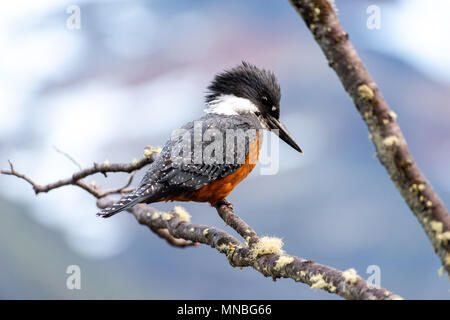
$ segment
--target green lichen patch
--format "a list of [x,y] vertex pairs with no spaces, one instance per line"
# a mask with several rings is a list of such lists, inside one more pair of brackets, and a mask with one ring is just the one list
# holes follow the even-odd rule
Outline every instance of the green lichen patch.
[[175,214],[183,221],[186,222],[190,222],[191,218],[191,216],[183,207],[179,206],[175,206],[174,209]]
[[359,278],[359,277],[355,269],[351,268],[342,273],[342,274],[344,278],[347,283],[354,284]]
[[266,236],[261,238],[252,246],[251,251],[252,255],[255,257],[262,255],[275,253],[280,255],[284,253],[282,249],[283,243],[281,239],[280,238],[272,237],[268,237]]
[[383,140],[383,144],[388,147],[391,147],[397,145],[399,141],[397,137],[392,135],[392,136],[387,137]]
[[361,99],[372,100],[374,96],[374,92],[373,91],[368,85],[364,84],[362,85],[360,85],[357,90],[358,92],[359,97],[363,98]]
[[279,271],[284,267],[289,264],[291,264],[294,260],[294,258],[289,256],[283,255],[281,255],[276,262],[274,269],[274,270]]

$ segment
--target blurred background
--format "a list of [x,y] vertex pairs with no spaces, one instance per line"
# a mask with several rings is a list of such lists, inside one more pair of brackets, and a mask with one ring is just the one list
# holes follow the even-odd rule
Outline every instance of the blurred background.
[[[381,268],[381,285],[406,298],[427,299],[450,299],[450,286],[446,276],[439,277],[440,262],[423,231],[376,158],[365,125],[301,19],[287,1],[225,1],[78,1],[23,0],[3,3],[0,18],[0,167],[7,170],[10,158],[17,169],[43,184],[71,175],[78,168],[55,150],[54,146],[68,153],[85,167],[94,161],[127,162],[142,156],[145,145],[161,146],[174,129],[202,115],[204,90],[215,73],[246,60],[275,72],[282,87],[282,119],[306,154],[301,156],[284,143],[280,143],[280,169],[277,175],[263,176],[256,169],[229,197],[238,212],[259,234],[282,237],[287,252],[344,270],[353,266],[363,278],[368,278],[367,268],[373,264]],[[14,177],[1,175],[0,180],[0,298],[113,299],[340,299],[335,296],[286,279],[274,282],[251,269],[238,270],[231,267],[224,256],[206,246],[183,249],[172,248],[124,212],[108,220],[96,218],[95,198],[80,189],[65,187],[36,197],[29,184]],[[404,0],[386,1],[337,0],[339,16],[360,56],[398,118],[415,159],[446,204],[450,205],[450,21],[446,15],[450,9],[449,1]],[[207,204],[182,204],[193,216],[194,223],[213,225],[231,232]],[[67,290],[66,285],[66,267],[77,264],[81,270],[81,290]],[[115,187],[126,183],[126,174],[112,174],[106,179],[100,175],[91,178],[104,187]],[[380,30],[367,28],[367,7],[377,5],[381,10]],[[68,29],[69,5],[78,5],[81,13],[80,29]],[[171,209],[174,204],[155,204],[158,209]]]

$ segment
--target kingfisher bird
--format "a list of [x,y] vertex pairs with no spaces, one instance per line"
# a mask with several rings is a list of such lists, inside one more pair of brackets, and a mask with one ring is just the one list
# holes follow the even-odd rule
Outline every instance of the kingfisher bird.
[[[245,179],[255,166],[258,159],[261,142],[260,130],[271,130],[298,152],[303,153],[301,149],[286,128],[280,121],[280,104],[281,92],[277,79],[273,72],[259,68],[247,62],[243,62],[237,66],[216,75],[207,89],[205,115],[199,119],[188,123],[179,129],[181,133],[171,137],[165,144],[160,154],[150,165],[145,175],[136,189],[132,192],[123,196],[118,202],[100,211],[97,215],[106,218],[140,203],[151,203],[163,201],[185,201],[208,202],[213,206],[225,199],[238,183]],[[191,153],[192,149],[194,149],[194,161]],[[240,139],[240,135],[244,135],[244,139]],[[195,151],[199,151],[200,157]],[[183,156],[179,155],[183,150]],[[209,151],[209,157],[205,154]]]

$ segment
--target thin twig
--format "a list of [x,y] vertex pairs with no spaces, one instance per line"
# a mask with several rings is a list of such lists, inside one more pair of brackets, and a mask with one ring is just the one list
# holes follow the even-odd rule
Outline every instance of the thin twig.
[[70,177],[45,185],[41,185],[36,183],[29,177],[15,170],[14,166],[10,160],[8,160],[10,166],[10,170],[1,170],[2,174],[15,176],[28,182],[32,186],[35,193],[37,194],[49,191],[63,186],[74,185],[81,187],[98,198],[105,196],[112,193],[123,192],[130,192],[130,190],[124,190],[124,188],[109,190],[104,193],[100,193],[93,187],[88,186],[82,179],[95,174],[100,173],[105,175],[110,172],[120,172],[131,173],[142,168],[147,165],[152,163],[156,158],[158,154],[157,152],[153,152],[138,160],[136,160],[130,163],[118,163],[110,164],[108,161],[101,164],[94,163],[92,167],[83,169],[75,173]]
[[59,149],[55,146],[53,146],[53,149],[57,152],[64,156],[65,157],[69,160],[79,168],[79,170],[82,170],[82,166],[71,156],[67,153]]

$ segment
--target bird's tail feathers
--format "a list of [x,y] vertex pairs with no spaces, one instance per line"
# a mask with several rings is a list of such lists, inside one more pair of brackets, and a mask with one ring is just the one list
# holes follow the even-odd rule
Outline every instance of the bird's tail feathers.
[[96,215],[103,218],[107,218],[112,216],[137,204],[143,201],[147,197],[145,194],[147,188],[143,187],[139,187],[138,189],[133,192],[122,197],[119,201],[115,203],[111,206],[103,209]]

